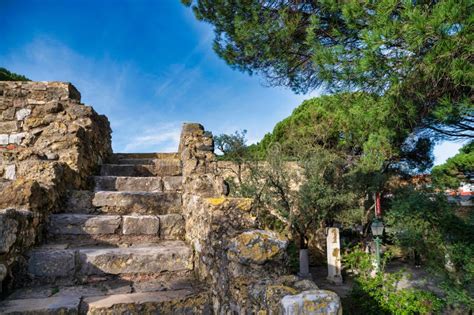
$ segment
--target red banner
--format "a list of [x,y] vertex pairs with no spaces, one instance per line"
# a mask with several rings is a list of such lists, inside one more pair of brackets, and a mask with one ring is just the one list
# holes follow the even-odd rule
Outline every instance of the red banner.
[[375,196],[375,213],[376,217],[380,217],[382,216],[381,201],[381,196],[379,192],[377,192]]

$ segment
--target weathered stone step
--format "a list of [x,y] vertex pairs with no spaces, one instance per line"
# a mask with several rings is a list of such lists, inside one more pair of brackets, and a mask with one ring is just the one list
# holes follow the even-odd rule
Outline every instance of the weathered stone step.
[[121,159],[179,159],[179,154],[177,153],[115,153],[111,156],[113,161]]
[[95,193],[92,202],[93,207],[100,207],[100,213],[119,214],[129,214],[133,213],[138,214],[157,214],[180,213],[182,203],[181,198],[181,194],[176,192],[140,192],[108,191],[100,191]]
[[0,303],[0,314],[36,314],[141,314],[211,314],[209,294],[199,286],[191,286],[175,289],[164,289],[160,291],[130,293],[132,286],[128,285],[128,292],[119,292],[125,290],[120,290],[114,294],[110,294],[110,289],[87,286],[61,287],[49,288],[50,295],[31,298],[8,299]]
[[165,241],[149,246],[135,246],[126,248],[120,247],[103,247],[68,249],[57,249],[49,247],[47,245],[34,249],[28,253],[28,272],[32,279],[41,279],[45,282],[63,278],[73,279],[97,275],[101,276],[110,275],[146,275],[153,274],[158,275],[165,272],[191,271],[193,267],[192,257],[193,253],[191,248],[182,241]]
[[212,314],[211,303],[209,293],[202,290],[198,291],[186,289],[181,290],[124,294],[113,295],[102,297],[89,297],[84,299],[82,303],[82,312],[93,315],[104,314],[174,314]]
[[105,176],[135,176],[139,177],[156,176],[172,176],[181,175],[181,163],[179,159],[158,159],[152,164],[103,164],[101,167],[101,171],[100,175]]
[[116,160],[117,162],[117,164],[125,164],[144,165],[154,165],[157,161],[159,159],[149,158],[123,158]]
[[126,243],[135,243],[139,241],[176,240],[184,238],[184,217],[180,214],[152,215],[98,215],[76,214],[52,214],[49,218],[49,222],[47,227],[48,237],[49,241],[60,241],[80,245],[88,244],[107,243],[113,244]]
[[55,296],[47,298],[26,299],[12,300],[7,300],[0,303],[0,314],[9,315],[35,315],[42,314],[40,315],[72,314],[79,314],[79,308],[81,300],[80,296],[63,296],[53,297]]
[[95,176],[94,179],[96,191],[134,191],[153,192],[174,191],[182,190],[182,176],[147,177],[136,177],[114,176]]

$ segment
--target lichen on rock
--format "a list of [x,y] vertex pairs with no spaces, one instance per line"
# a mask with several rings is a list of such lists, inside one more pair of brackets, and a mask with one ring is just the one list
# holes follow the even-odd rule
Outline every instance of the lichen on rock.
[[239,262],[246,265],[251,264],[261,265],[269,261],[282,259],[285,255],[288,244],[288,240],[277,233],[272,231],[258,230],[244,232],[231,240],[230,243],[228,254],[229,259]]
[[284,296],[281,300],[281,314],[288,315],[342,315],[342,308],[339,296],[334,292],[326,290],[312,290],[308,291],[305,291],[299,294]]

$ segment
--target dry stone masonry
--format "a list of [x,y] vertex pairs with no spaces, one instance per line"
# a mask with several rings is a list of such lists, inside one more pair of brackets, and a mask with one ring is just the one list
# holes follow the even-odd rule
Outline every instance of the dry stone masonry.
[[288,240],[274,232],[259,230],[253,213],[251,200],[226,197],[227,185],[218,171],[212,136],[200,124],[184,124],[177,153],[111,154],[110,129],[107,119],[81,103],[79,93],[71,84],[54,82],[0,82],[0,150],[2,157],[0,167],[1,181],[0,212],[0,280],[2,284],[1,314],[341,314],[340,299],[331,292],[319,290],[313,282],[288,274],[286,266]]

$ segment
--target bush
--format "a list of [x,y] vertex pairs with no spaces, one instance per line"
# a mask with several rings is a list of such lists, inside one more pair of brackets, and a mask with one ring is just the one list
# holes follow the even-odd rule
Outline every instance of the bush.
[[401,279],[403,275],[402,271],[394,273],[384,273],[384,267],[390,256],[386,253],[382,259],[382,264],[381,271],[375,275],[371,275],[373,268],[373,256],[365,252],[360,248],[357,247],[349,253],[345,255],[345,264],[355,274],[354,285],[351,293],[352,303],[352,310],[348,310],[350,315],[354,309],[358,309],[358,314],[397,314],[401,315],[420,314],[431,314],[439,312],[443,306],[442,300],[438,298],[431,292],[411,288],[407,289],[397,289],[397,284]]
[[452,205],[448,203],[444,195],[422,190],[415,190],[408,188],[396,192],[391,204],[390,208],[385,217],[386,224],[391,228],[389,235],[394,243],[408,251],[415,251],[421,255],[422,261],[427,270],[442,280],[441,287],[444,291],[447,304],[457,307],[462,305],[474,309],[474,300],[472,296],[474,291],[474,227],[472,223],[457,216]]

